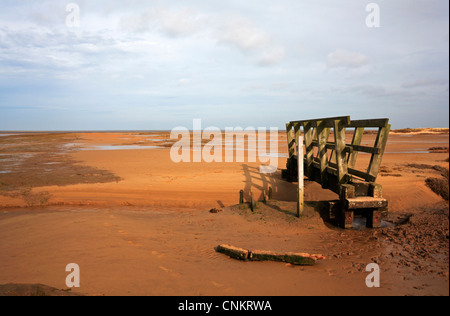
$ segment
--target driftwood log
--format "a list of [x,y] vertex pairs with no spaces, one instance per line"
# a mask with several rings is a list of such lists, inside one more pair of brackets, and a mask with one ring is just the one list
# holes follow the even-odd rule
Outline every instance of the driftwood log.
[[222,253],[234,259],[245,260],[247,260],[249,255],[247,250],[235,247],[228,245],[220,245],[216,247],[216,251],[220,253]]
[[315,264],[317,260],[322,260],[326,258],[321,255],[314,254],[300,253],[292,253],[294,252],[282,253],[282,254],[270,251],[254,250],[248,250],[228,245],[220,245],[216,247],[216,251],[223,254],[227,255],[232,258],[240,260],[261,261],[271,261],[284,262],[296,265],[304,265],[309,266]]

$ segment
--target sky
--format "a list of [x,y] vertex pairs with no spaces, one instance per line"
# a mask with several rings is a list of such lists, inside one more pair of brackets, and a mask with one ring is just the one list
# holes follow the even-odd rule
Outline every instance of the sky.
[[389,118],[393,128],[449,127],[449,1],[445,0],[132,0],[51,0],[0,0],[0,130],[169,130],[181,126],[192,129],[193,119],[202,119],[202,127],[282,127],[289,121],[348,115],[353,119]]

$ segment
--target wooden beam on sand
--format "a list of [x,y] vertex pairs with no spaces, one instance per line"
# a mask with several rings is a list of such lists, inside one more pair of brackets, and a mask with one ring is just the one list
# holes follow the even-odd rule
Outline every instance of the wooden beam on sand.
[[306,266],[314,265],[318,259],[312,255],[300,253],[294,253],[290,252],[283,254],[281,254],[270,251],[253,250],[249,252],[249,260],[254,261],[272,261],[290,263],[290,264]]
[[248,258],[248,250],[243,249],[228,245],[220,245],[216,247],[216,251],[220,253],[222,253],[234,259],[243,260],[247,260]]
[[319,260],[323,260],[325,259],[324,255],[301,253],[295,253],[291,252],[283,253],[277,253],[272,251],[254,250],[248,250],[228,245],[223,244],[216,247],[217,252],[225,254],[234,259],[242,260],[259,261],[272,261],[289,263],[295,265],[310,266],[315,264]]

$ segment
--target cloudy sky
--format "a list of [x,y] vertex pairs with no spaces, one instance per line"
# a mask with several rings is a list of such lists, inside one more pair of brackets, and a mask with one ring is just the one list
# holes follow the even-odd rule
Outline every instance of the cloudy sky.
[[[192,128],[192,119],[201,118],[204,127],[281,127],[288,121],[332,116],[349,115],[354,119],[389,117],[394,128],[415,127],[449,127],[449,0],[258,0],[75,0],[71,1],[53,0],[0,0],[0,130],[132,130],[171,129],[177,126]],[[366,22],[375,23],[375,11],[365,11],[372,1],[379,6],[379,27],[368,27]]]

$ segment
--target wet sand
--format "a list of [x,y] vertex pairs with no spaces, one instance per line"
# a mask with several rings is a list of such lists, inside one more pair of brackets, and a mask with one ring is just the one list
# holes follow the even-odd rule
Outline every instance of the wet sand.
[[[318,184],[306,181],[305,196],[307,213],[300,219],[295,217],[296,184],[282,181],[280,169],[273,175],[261,175],[258,170],[260,163],[173,163],[170,158],[171,143],[166,132],[149,133],[99,133],[16,135],[0,137],[0,283],[44,284],[65,290],[66,265],[75,261],[81,268],[81,287],[71,291],[92,295],[448,295],[448,202],[427,187],[425,180],[430,177],[441,178],[441,172],[432,166],[448,167],[448,135],[391,134],[378,180],[383,186],[384,195],[389,201],[389,215],[382,229],[342,230],[323,220],[320,213],[321,201],[336,199],[334,193],[321,189]],[[319,253],[328,257],[312,267],[302,267],[276,262],[239,262],[215,252],[214,247],[223,243],[249,249]],[[239,190],[244,189],[248,200],[250,189],[259,200],[263,190],[274,189],[273,200],[266,205],[259,203],[255,212],[238,206]],[[381,288],[367,288],[365,266],[372,262],[379,263],[381,270]],[[279,153],[287,153],[286,135],[279,133]],[[370,155],[359,155],[361,167],[368,162]],[[278,162],[279,169],[284,168],[287,158],[281,157]],[[212,208],[221,208],[222,212],[215,214],[208,212]],[[373,141],[373,135],[366,135],[367,144]],[[447,147],[437,151],[433,147]]]

